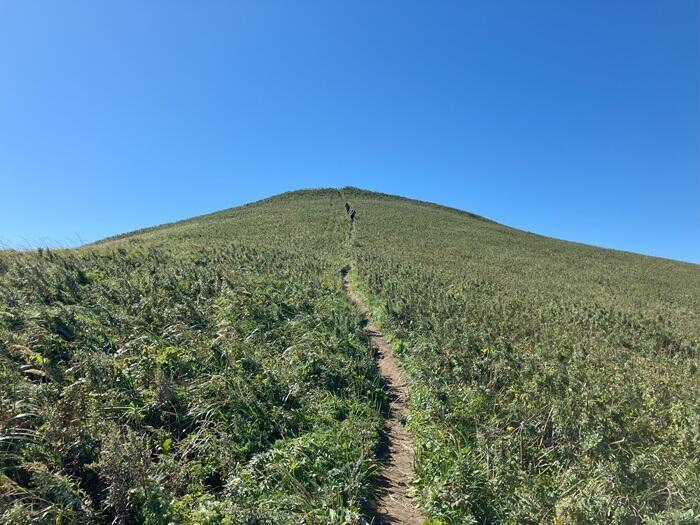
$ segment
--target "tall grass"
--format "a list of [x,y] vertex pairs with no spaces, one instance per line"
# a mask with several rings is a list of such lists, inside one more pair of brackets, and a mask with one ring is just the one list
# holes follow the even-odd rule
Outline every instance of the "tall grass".
[[443,523],[697,523],[700,519],[700,375],[700,270],[698,266],[576,245],[519,232],[451,210],[346,189],[344,197],[363,213],[355,228],[354,251],[357,284],[371,303],[383,327],[393,335],[397,350],[411,377],[412,428],[418,443],[417,467],[420,498],[430,516]]
[[[130,233],[75,250],[0,251],[0,523],[360,523],[369,520],[383,397],[373,358],[341,286],[338,270],[351,261],[356,289],[366,297],[408,373],[411,391],[409,424],[417,445],[416,483],[420,504],[433,523],[679,524],[700,522],[700,378],[700,270],[697,266],[562,242],[514,230],[457,210],[353,189],[296,192],[175,224]],[[343,210],[347,201],[359,212],[353,228]]]
[[[236,233],[226,219],[181,226],[172,236],[155,233],[120,239],[78,251],[0,252],[0,465],[0,523],[363,523],[375,469],[374,451],[379,440],[381,391],[372,356],[357,327],[356,314],[344,296],[333,261],[318,257],[318,249],[339,249],[345,236],[344,224],[328,213],[286,234],[253,218]],[[343,233],[321,243],[316,228]],[[304,211],[289,208],[290,217]]]

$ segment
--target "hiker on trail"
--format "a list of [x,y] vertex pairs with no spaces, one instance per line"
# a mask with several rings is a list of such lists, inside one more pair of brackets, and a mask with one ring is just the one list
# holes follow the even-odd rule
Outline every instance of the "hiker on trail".
[[349,203],[346,202],[345,204],[345,208],[346,214],[349,214],[350,212],[350,207]]
[[350,214],[351,221],[354,222],[356,213],[356,210],[353,209]]

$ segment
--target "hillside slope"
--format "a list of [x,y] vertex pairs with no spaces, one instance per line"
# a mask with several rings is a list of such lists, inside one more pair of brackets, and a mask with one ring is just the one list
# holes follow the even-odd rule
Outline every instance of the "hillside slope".
[[700,519],[700,471],[697,458],[700,447],[700,383],[697,370],[700,345],[700,270],[698,266],[569,243],[524,233],[448,210],[360,192],[346,191],[344,195],[361,213],[355,229],[353,248],[358,284],[397,345],[412,380],[413,431],[418,442],[418,472],[423,504],[447,522],[526,523],[692,523]]
[[[0,506],[3,521],[162,523],[360,523],[371,514],[384,392],[356,314],[344,294],[338,270],[352,262],[354,287],[372,307],[374,317],[390,336],[409,377],[411,393],[409,427],[416,441],[417,491],[425,514],[446,523],[693,523],[700,518],[700,405],[700,266],[547,239],[506,227],[464,212],[392,196],[346,188],[293,192],[237,208],[116,237],[75,251],[27,253],[0,252],[0,312],[2,463]],[[358,211],[353,225],[342,208],[347,201]]]

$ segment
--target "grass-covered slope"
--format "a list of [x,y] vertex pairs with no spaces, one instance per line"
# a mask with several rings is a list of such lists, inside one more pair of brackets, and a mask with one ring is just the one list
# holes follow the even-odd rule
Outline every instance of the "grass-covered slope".
[[413,430],[417,440],[420,495],[430,514],[451,523],[696,523],[700,521],[700,374],[700,266],[567,243],[520,232],[452,210],[348,189],[343,195],[360,211],[352,244],[358,283],[386,330],[393,334],[412,382]]
[[344,218],[326,193],[283,197],[270,202],[69,252],[0,253],[0,465],[0,522],[7,523],[339,523],[358,522],[369,497],[381,421],[378,406],[382,396],[373,359],[357,328],[356,314],[347,302],[337,273],[338,255],[348,235]]
[[[361,523],[372,494],[382,395],[372,357],[341,286],[338,270],[351,261],[355,283],[394,342],[410,377],[412,415],[409,423],[417,444],[418,495],[428,517],[448,523],[695,523],[700,515],[700,371],[700,267],[542,238],[444,207],[351,189],[293,192],[238,208],[113,238],[79,250],[35,253],[0,252],[0,522],[169,523]],[[359,211],[353,229],[342,208],[347,200]]]

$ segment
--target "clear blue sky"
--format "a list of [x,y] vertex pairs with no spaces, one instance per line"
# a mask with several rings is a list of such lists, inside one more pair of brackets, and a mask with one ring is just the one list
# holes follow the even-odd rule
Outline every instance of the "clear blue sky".
[[418,2],[398,1],[318,2],[30,1],[0,2],[0,239],[10,246],[88,240],[221,209],[292,189],[350,185],[453,205],[519,228],[559,238],[700,263],[700,4],[697,0]]

